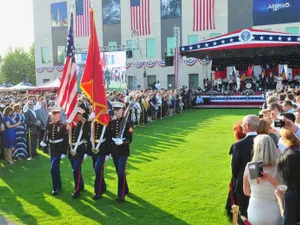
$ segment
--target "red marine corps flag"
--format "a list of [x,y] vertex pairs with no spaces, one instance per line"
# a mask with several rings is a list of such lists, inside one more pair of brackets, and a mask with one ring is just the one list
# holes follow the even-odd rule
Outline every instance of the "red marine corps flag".
[[87,57],[86,64],[82,78],[81,83],[81,87],[83,91],[91,101],[93,105],[93,109],[95,114],[95,120],[102,125],[107,126],[110,120],[110,117],[108,111],[108,106],[104,81],[101,57],[100,56],[100,52],[96,30],[94,19],[94,12],[91,8],[90,13],[90,23],[91,21],[90,30],[90,36],[88,52]]

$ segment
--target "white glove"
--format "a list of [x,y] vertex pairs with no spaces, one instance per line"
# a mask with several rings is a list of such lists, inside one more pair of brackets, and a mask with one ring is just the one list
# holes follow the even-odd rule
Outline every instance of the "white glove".
[[86,154],[84,154],[84,157],[83,157],[85,161],[88,157],[88,155]]
[[105,161],[109,161],[107,160],[112,159],[111,154],[107,155],[106,154]]
[[100,140],[101,144],[105,142],[106,140],[106,138]]
[[123,144],[123,140],[120,138],[113,138],[112,140],[114,141],[116,145],[122,145]]
[[63,154],[61,155],[61,159],[63,159],[67,156],[64,154]]
[[95,113],[93,111],[90,115],[88,120],[91,121],[95,118]]
[[48,145],[42,141],[40,142],[40,146],[45,147]]

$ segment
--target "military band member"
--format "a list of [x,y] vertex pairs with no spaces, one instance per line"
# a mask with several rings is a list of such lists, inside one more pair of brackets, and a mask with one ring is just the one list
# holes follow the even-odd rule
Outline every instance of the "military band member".
[[124,132],[121,138],[119,135],[122,130],[121,124],[123,117],[124,110],[125,104],[118,102],[113,102],[112,105],[115,116],[115,119],[110,121],[108,128],[107,139],[109,146],[109,150],[113,158],[114,163],[118,177],[118,192],[116,200],[121,202],[125,201],[125,195],[129,194],[129,189],[127,184],[126,175],[126,166],[127,160],[130,154],[130,146],[129,146],[132,141],[132,125],[130,121],[126,121]]
[[50,170],[52,179],[53,189],[52,194],[53,196],[57,195],[62,188],[62,185],[60,171],[60,163],[62,156],[66,154],[67,148],[67,125],[62,123],[60,120],[60,113],[61,109],[56,107],[52,107],[54,108],[50,108],[51,112],[51,120],[49,120],[46,126],[45,134],[44,139],[41,143],[41,146],[44,147],[49,143],[50,155]]
[[90,128],[88,123],[83,117],[84,112],[85,114],[85,110],[79,107],[76,108],[77,114],[75,120],[71,125],[70,123],[69,135],[68,156],[71,163],[73,174],[75,187],[74,188],[74,192],[72,196],[75,199],[79,197],[80,195],[80,191],[84,190],[84,181],[82,177],[81,168],[82,163],[83,161],[84,155],[86,152],[86,146],[85,144],[89,137]]

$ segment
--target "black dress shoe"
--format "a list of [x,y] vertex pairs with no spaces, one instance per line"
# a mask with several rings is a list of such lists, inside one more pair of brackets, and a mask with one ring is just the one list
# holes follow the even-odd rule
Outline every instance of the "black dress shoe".
[[80,196],[80,192],[75,191],[72,195],[73,200],[74,199],[76,199]]
[[119,197],[118,198],[117,196],[116,201],[121,202],[125,202],[125,198]]
[[94,200],[97,200],[102,198],[102,195],[100,194],[95,194],[93,197]]
[[52,196],[54,196],[58,195],[59,191],[59,189],[54,190],[52,192]]

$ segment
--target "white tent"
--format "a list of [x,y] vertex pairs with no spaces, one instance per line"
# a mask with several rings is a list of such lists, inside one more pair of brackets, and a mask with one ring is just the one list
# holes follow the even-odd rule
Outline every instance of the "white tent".
[[39,86],[33,87],[34,88],[30,90],[41,91],[47,91],[56,90],[60,87],[60,83],[61,83],[59,78],[55,79],[55,80],[44,83]]
[[22,82],[12,87],[6,89],[5,91],[22,91],[33,90],[35,87],[31,85],[26,84],[25,82]]

